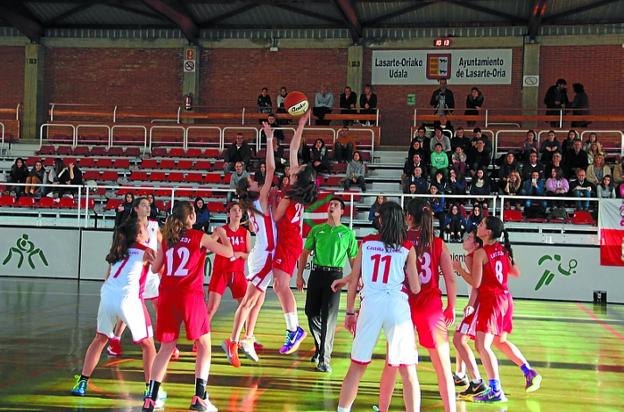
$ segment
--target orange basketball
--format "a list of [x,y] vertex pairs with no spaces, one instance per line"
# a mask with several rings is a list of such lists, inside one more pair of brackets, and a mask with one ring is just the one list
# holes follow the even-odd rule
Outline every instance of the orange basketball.
[[294,91],[287,94],[284,101],[284,105],[289,114],[295,117],[299,117],[305,114],[309,107],[309,103],[307,97],[304,93],[298,91]]

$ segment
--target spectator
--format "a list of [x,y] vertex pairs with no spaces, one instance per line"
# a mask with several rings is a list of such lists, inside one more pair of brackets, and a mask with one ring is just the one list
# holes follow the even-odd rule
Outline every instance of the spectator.
[[604,157],[605,153],[600,143],[598,142],[594,142],[589,146],[589,150],[587,150],[588,165],[589,164],[593,164],[596,156],[600,155]]
[[409,163],[409,159],[413,159],[414,154],[418,154],[420,157],[420,159],[424,159],[426,154],[426,151],[422,148],[422,144],[421,141],[416,138],[413,138],[410,147],[407,157]]
[[[276,100],[277,107],[276,112],[282,114],[287,114],[287,111],[285,107],[285,97],[286,97],[288,93],[286,87],[282,86],[280,89],[279,93]],[[276,122],[280,125],[285,125],[290,123],[290,120],[286,119],[280,119]]]
[[260,187],[265,184],[264,183],[266,178],[266,164],[263,160],[258,166],[258,168],[256,171],[254,175],[254,179],[258,184]]
[[158,220],[159,215],[160,211],[159,212],[158,208],[155,203],[155,199],[153,194],[151,193],[150,193],[146,195],[146,198],[150,206],[150,214],[148,218],[152,220]]
[[280,179],[278,184],[278,188],[280,191],[284,191],[289,185],[289,175],[285,174]]
[[434,153],[436,144],[441,144],[443,152],[450,153],[451,149],[451,143],[449,137],[444,134],[440,126],[436,126],[434,130],[434,135],[430,141],[430,153]]
[[[44,176],[44,185],[59,185],[59,181],[58,176],[65,167],[62,159],[57,157],[54,161],[54,165],[48,170]],[[50,186],[45,186],[43,194],[49,197],[53,197],[55,192],[58,194],[58,190],[52,189],[54,188]]]
[[541,146],[540,151],[542,155],[541,157],[541,161],[543,164],[547,164],[551,162],[553,154],[561,152],[561,146],[560,142],[556,139],[556,135],[554,131],[550,130],[547,135],[547,139],[543,142]]
[[442,144],[436,143],[434,147],[434,151],[431,155],[431,174],[434,175],[439,171],[443,173],[446,176],[448,172],[447,170],[449,165],[449,160],[448,155],[441,150],[443,149]]
[[[478,116],[481,114],[481,110],[484,102],[484,97],[481,91],[476,87],[472,87],[471,92],[467,97],[466,102],[466,106],[465,115]],[[468,121],[467,125],[473,128],[476,123],[475,121]]]
[[454,96],[453,92],[447,89],[447,79],[443,78],[439,80],[440,88],[436,89],[432,94],[430,101],[430,105],[434,110],[434,114],[445,114],[452,111],[455,107]]
[[458,173],[456,170],[452,169],[449,172],[449,176],[447,186],[447,193],[455,195],[466,195],[466,183],[463,174]]
[[245,168],[245,164],[241,161],[236,161],[234,168],[234,172],[232,172],[230,181],[229,188],[233,190],[227,194],[227,202],[231,201],[234,195],[234,191],[235,191],[239,181],[243,179],[246,179],[249,175]]
[[459,243],[462,239],[465,232],[466,226],[466,222],[464,218],[460,209],[459,205],[454,203],[451,206],[445,222],[445,231],[448,236],[450,242],[455,242]]
[[605,163],[603,154],[597,154],[594,159],[594,163],[588,166],[586,172],[586,177],[588,181],[595,185],[602,181],[603,177],[607,175],[611,176],[611,170],[609,166]]
[[224,166],[224,174],[231,172],[237,162],[242,162],[244,165],[244,167],[249,164],[251,159],[252,153],[250,146],[244,140],[242,133],[237,133],[235,140],[225,151],[224,156],[225,163]]
[[498,174],[499,178],[499,186],[504,192],[505,186],[506,188],[507,181],[512,171],[520,171],[520,166],[517,161],[513,152],[508,152],[499,168]]
[[427,193],[429,190],[429,183],[427,179],[423,175],[423,169],[420,167],[415,167],[411,176],[406,180],[406,184],[404,192],[408,193],[409,185],[413,183],[416,185],[416,193],[423,194]]
[[490,154],[485,151],[485,143],[482,138],[476,141],[476,146],[472,149],[468,155],[468,167],[471,175],[474,176],[478,169],[485,170],[488,168],[490,161]]
[[134,197],[134,193],[129,192],[124,195],[124,202],[118,206],[116,210],[115,223],[115,227],[119,226],[123,222],[131,215],[133,209]]
[[311,150],[311,163],[313,167],[317,173],[329,173],[329,160],[326,146],[323,139],[316,139],[315,143]]
[[424,148],[429,146],[430,139],[428,135],[427,136],[427,131],[425,127],[423,126],[419,126],[416,131],[412,137],[412,143],[415,139],[420,141],[421,145],[421,147],[422,147],[424,151],[426,149]]
[[[590,147],[592,143],[599,143],[597,134],[595,132],[591,132],[588,137],[588,138],[583,144],[583,150],[588,151],[589,151]],[[575,131],[575,135],[576,137],[576,133]]]
[[[566,87],[567,83],[565,79],[558,79],[555,84],[548,89],[544,99],[544,102],[547,108],[546,115],[556,116],[560,116],[560,110],[564,109],[569,106],[569,101]],[[557,120],[550,122],[551,127],[556,127],[560,124]]]
[[[575,94],[573,100],[570,104],[570,108],[573,108],[572,115],[575,116],[586,116],[590,114],[589,109],[589,100],[587,95],[584,89],[584,86],[580,83],[574,83],[572,87]],[[571,124],[572,127],[582,128],[586,128],[591,122],[585,121],[573,121]]]
[[483,196],[491,194],[491,185],[490,180],[487,176],[483,168],[478,168],[475,173],[472,179],[470,191],[470,194],[474,196]]
[[[22,157],[18,157],[14,162],[10,170],[8,183],[12,183],[25,184],[29,175],[29,171]],[[24,192],[25,188],[24,186],[14,186],[9,188],[9,190],[14,192],[18,195]]]
[[430,202],[434,216],[438,219],[439,229],[439,236],[443,238],[444,229],[446,220],[445,207],[445,202],[444,193],[440,191],[439,187],[433,183],[430,187],[430,194],[434,196],[430,200]]
[[572,148],[565,153],[564,161],[566,176],[572,176],[576,175],[577,169],[583,169],[583,174],[585,174],[585,171],[589,163],[587,154],[582,148],[582,141],[578,139],[574,141]]
[[537,171],[542,179],[544,175],[544,165],[538,161],[538,157],[537,152],[531,152],[528,157],[528,161],[522,165],[522,180],[526,180],[530,179],[533,172]]
[[463,175],[466,171],[466,165],[467,157],[463,150],[462,146],[457,146],[454,151],[452,155],[452,168]]
[[41,161],[37,160],[34,165],[31,169],[25,183],[34,185],[32,186],[26,186],[25,193],[32,196],[41,195],[43,191],[43,187],[38,186],[43,183],[45,174],[46,172]]
[[[273,130],[273,137],[277,140],[273,142],[279,144],[284,144],[285,138],[283,130],[280,129],[281,123],[277,119],[273,113],[269,113],[267,117],[267,122]],[[260,139],[261,147],[266,147],[266,136],[263,129],[260,132]]]
[[[360,96],[359,102],[361,114],[376,114],[377,102],[377,94],[373,93],[372,88],[370,84],[366,84],[363,92]],[[370,126],[372,122],[366,121],[365,125]]]
[[431,183],[432,185],[436,185],[440,194],[444,194],[448,193],[448,185],[446,181],[446,177],[442,171],[438,170],[433,175],[432,181]]
[[614,186],[610,175],[605,175],[597,186],[597,197],[602,198],[616,198],[616,194]]
[[379,224],[378,220],[379,214],[379,207],[386,201],[385,196],[381,195],[377,195],[375,201],[369,211],[368,219],[372,224],[374,228],[378,230],[379,228]]
[[[561,153],[563,154],[567,153],[568,150],[572,149],[574,141],[580,138],[577,134],[575,130],[569,130],[561,146]],[[584,148],[584,150],[588,150],[588,146],[587,148]],[[590,137],[591,139],[591,134]]]
[[544,175],[547,176],[551,176],[551,170],[554,168],[562,168],[562,170],[563,176],[567,178],[565,171],[564,167],[563,169],[562,157],[561,153],[555,152],[553,155],[552,160],[550,164],[546,165]]
[[550,171],[550,177],[546,181],[545,188],[547,196],[552,196],[561,197],[566,196],[569,191],[570,186],[568,180],[563,176],[563,172],[562,168],[558,167],[553,167]]
[[362,192],[366,192],[366,185],[365,178],[366,170],[365,166],[361,160],[360,153],[356,151],[353,155],[353,159],[348,163],[346,173],[346,178],[343,183],[344,190],[349,190],[352,184],[356,184],[360,186]]
[[440,114],[439,116],[439,120],[435,120],[433,124],[433,127],[439,127],[444,131],[449,131],[451,136],[454,134],[454,129],[451,122],[446,114]]
[[406,179],[410,177],[413,173],[413,172],[416,167],[420,167],[424,174],[425,179],[427,177],[425,172],[427,169],[427,164],[422,160],[422,156],[418,153],[414,153],[411,158],[411,162],[409,159],[405,162],[403,170],[402,182],[404,183]]
[[410,183],[409,184],[408,189],[406,193],[407,194],[418,194],[418,189],[416,183],[412,182]]
[[272,112],[272,103],[270,95],[268,93],[268,88],[265,87],[261,89],[261,94],[258,96],[257,101],[258,112],[262,113],[267,114]]
[[[575,197],[584,198],[582,197],[588,198],[592,197],[596,192],[596,190],[592,183],[586,179],[586,171],[582,168],[578,168],[576,172],[576,179],[570,182],[570,186],[572,194]],[[589,210],[590,203],[589,200],[582,201],[580,200],[576,202],[576,210]]]
[[334,160],[338,162],[349,162],[353,158],[353,154],[356,148],[356,144],[355,139],[349,129],[350,128],[344,128],[338,133],[334,147]]
[[[351,87],[347,86],[344,91],[340,96],[340,106],[342,114],[356,114],[357,94],[352,91]],[[353,120],[343,120],[343,126],[347,127],[353,124]]]
[[[523,187],[521,193],[524,196],[530,196],[534,197],[539,196],[544,196],[545,192],[544,188],[545,184],[544,180],[540,177],[540,173],[537,171],[533,171],[530,176],[531,177],[523,182]],[[525,208],[530,209],[533,204],[533,200],[527,199],[525,202]],[[545,201],[539,202],[544,212],[546,207],[546,203]]]
[[[504,187],[502,189],[502,193],[507,196],[516,196],[521,194],[522,190],[522,182],[521,177],[518,170],[512,170],[506,178]],[[520,204],[518,201],[509,200],[507,208],[513,208],[511,207],[519,208]]]
[[471,141],[472,147],[476,147],[478,140],[483,140],[483,141],[485,145],[485,150],[488,154],[492,155],[493,147],[492,143],[488,137],[482,133],[482,131],[479,127],[475,127],[473,130],[473,135]]
[[481,206],[475,204],[470,215],[466,220],[466,232],[471,232],[475,230],[483,218]]
[[614,165],[613,174],[613,183],[616,185],[620,185],[624,180],[623,172],[624,166],[624,156],[620,156],[622,157],[618,157],[616,164]]
[[324,119],[325,115],[331,113],[334,103],[334,98],[333,94],[329,91],[327,85],[323,84],[320,91],[315,94],[315,104],[313,108],[313,115],[317,118],[316,125],[329,125],[330,121]]
[[471,140],[465,135],[465,131],[463,127],[458,127],[455,133],[453,138],[451,140],[451,152],[455,152],[456,147],[461,147],[464,153],[468,153],[467,152],[471,146]]
[[[63,169],[58,176],[60,186],[61,185],[72,185],[79,186],[83,184],[82,172],[73,160],[69,160],[68,166]],[[59,196],[61,197],[65,195],[71,197],[78,192],[78,188],[61,188],[59,191]]]
[[210,233],[210,223],[211,217],[210,212],[206,205],[204,201],[201,197],[196,197],[194,204],[194,208],[196,216],[196,221],[194,225],[193,224],[193,229],[200,230],[206,233]]
[[530,130],[526,133],[526,137],[521,147],[519,158],[522,161],[527,161],[531,152],[538,152],[536,133],[532,130]]

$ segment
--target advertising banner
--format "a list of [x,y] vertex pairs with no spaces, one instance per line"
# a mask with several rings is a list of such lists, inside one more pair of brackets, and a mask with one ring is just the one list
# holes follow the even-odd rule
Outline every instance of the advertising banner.
[[600,246],[600,264],[607,266],[624,266],[624,200],[620,199],[604,199],[600,201],[599,220]]

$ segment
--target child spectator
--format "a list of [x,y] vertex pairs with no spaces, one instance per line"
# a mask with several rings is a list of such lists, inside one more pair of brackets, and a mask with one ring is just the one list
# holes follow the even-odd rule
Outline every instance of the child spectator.
[[439,193],[443,194],[447,193],[448,187],[444,173],[442,171],[438,170],[434,175],[434,176],[431,183],[432,185],[436,185]]
[[445,175],[447,174],[447,170],[449,165],[449,159],[447,154],[443,150],[442,144],[436,143],[434,147],[434,151],[431,155],[431,174],[434,175],[437,171],[441,171]]
[[464,152],[463,147],[458,145],[455,149],[452,155],[452,169],[462,174],[465,174],[467,157]]
[[455,195],[466,195],[466,183],[464,178],[462,174],[453,169],[449,170],[449,176],[447,186],[447,193]]
[[34,165],[31,169],[26,181],[27,184],[31,184],[34,186],[26,186],[25,191],[27,195],[35,196],[36,194],[39,195],[43,192],[43,189],[39,184],[43,183],[45,174],[46,172],[41,161],[37,160]]
[[210,233],[210,223],[211,217],[210,212],[206,205],[204,201],[201,197],[197,197],[194,202],[194,207],[196,218],[195,224],[192,227],[193,229],[200,230],[206,233]]
[[465,220],[460,209],[459,205],[454,203],[451,207],[445,221],[445,231],[448,236],[450,242],[461,242],[462,239],[465,232],[466,224]]
[[[22,184],[26,183],[29,173],[28,169],[22,157],[18,157],[15,161],[10,170],[8,183],[15,183]],[[14,186],[9,188],[9,190],[14,191],[18,195],[25,191],[25,186]]]
[[361,160],[360,153],[356,151],[353,155],[353,158],[349,164],[347,165],[346,178],[343,183],[344,190],[349,190],[352,184],[356,184],[360,186],[362,192],[366,192],[366,185],[365,178],[366,170],[365,166]]
[[597,187],[597,196],[600,198],[616,198],[615,188],[612,183],[610,175],[605,175],[600,183]]
[[587,180],[596,185],[602,181],[603,177],[607,175],[611,175],[611,170],[609,166],[605,164],[604,158],[604,154],[597,154],[594,158],[594,162],[588,166],[586,172]]

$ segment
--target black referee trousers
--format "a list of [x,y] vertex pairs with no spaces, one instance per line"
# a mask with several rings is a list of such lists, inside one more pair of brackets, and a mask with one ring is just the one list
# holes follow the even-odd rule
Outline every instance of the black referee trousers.
[[342,278],[342,270],[328,271],[312,270],[307,283],[307,291],[305,308],[305,312],[309,323],[309,327],[315,342],[316,352],[319,356],[319,361],[329,362],[331,358],[336,328],[336,322],[339,309],[340,291],[334,293],[331,289],[332,282],[338,279]]

